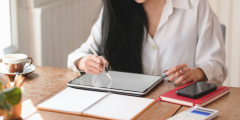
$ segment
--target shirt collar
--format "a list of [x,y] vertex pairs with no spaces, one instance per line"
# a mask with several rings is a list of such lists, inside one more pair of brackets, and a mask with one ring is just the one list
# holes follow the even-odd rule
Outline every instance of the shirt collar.
[[177,8],[186,9],[190,9],[190,5],[189,0],[170,0],[172,3],[172,7]]

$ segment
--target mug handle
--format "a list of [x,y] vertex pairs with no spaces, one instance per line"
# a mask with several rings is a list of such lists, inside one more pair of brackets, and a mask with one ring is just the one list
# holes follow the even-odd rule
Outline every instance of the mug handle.
[[31,60],[29,65],[25,67],[24,68],[24,69],[28,67],[33,63],[33,59],[30,57],[28,57],[26,58]]

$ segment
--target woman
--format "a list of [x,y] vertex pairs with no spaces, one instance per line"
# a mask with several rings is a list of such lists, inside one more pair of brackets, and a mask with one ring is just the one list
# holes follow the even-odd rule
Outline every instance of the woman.
[[[104,67],[109,65],[112,70],[157,75],[163,75],[164,73],[170,76],[169,79],[171,81],[175,80],[175,84],[184,84],[191,81],[205,81],[216,84],[222,84],[227,76],[227,69],[225,65],[225,53],[223,39],[220,25],[218,19],[209,6],[206,0],[123,0],[103,0],[103,7],[98,20],[93,27],[90,35],[86,43],[69,55],[68,62],[68,68],[75,70],[84,71],[89,74],[99,74],[104,71]],[[104,55],[99,57],[91,54],[90,43],[98,53]]]

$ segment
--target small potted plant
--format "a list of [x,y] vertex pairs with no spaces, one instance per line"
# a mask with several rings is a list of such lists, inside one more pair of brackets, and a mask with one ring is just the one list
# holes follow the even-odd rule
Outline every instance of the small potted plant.
[[7,75],[0,74],[0,116],[3,115],[4,119],[16,119],[21,118],[21,90],[16,86],[12,86],[10,85],[10,81]]

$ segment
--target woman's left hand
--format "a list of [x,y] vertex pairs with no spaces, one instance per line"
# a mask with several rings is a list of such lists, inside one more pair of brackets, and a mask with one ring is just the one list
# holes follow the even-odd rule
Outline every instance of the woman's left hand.
[[[169,77],[170,75],[169,80],[171,81],[175,80],[175,84],[180,84],[178,83],[184,84],[192,81],[196,81],[194,80],[196,79],[194,74],[193,73],[191,68],[189,67],[184,63],[179,65],[178,65],[174,67],[173,67],[164,73],[167,74]],[[179,78],[176,80],[174,79]],[[170,76],[171,75],[173,76]]]

